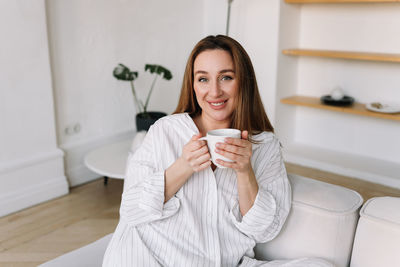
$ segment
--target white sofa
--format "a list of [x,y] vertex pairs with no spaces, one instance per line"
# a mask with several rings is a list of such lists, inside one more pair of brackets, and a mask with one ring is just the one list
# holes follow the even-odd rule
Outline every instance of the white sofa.
[[[374,198],[367,201],[360,210],[364,199],[356,192],[346,188],[295,175],[289,175],[292,186],[293,195],[292,210],[282,230],[276,239],[264,244],[258,244],[255,249],[256,258],[269,260],[274,259],[286,259],[304,257],[319,257],[328,260],[337,266],[368,267],[379,267],[400,266],[400,198],[386,197]],[[44,267],[65,267],[69,266],[80,267],[101,266],[102,258],[112,233],[97,241],[86,246],[63,255],[39,266]]]

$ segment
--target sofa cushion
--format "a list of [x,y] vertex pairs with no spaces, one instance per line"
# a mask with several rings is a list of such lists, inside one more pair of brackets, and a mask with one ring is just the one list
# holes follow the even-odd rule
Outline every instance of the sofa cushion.
[[287,220],[280,233],[274,240],[264,244],[257,244],[255,250],[257,259],[269,260],[284,259],[292,259],[302,257],[321,257],[335,264],[335,266],[349,266],[354,234],[358,219],[358,210],[361,206],[363,202],[362,197],[355,191],[342,187],[296,175],[288,174],[292,187],[292,193],[293,197],[292,208]]
[[400,198],[396,197],[377,197],[368,200],[361,209],[360,213],[361,217],[367,219],[374,220],[374,219],[382,223],[388,223],[388,225],[392,225],[395,227],[400,227]]
[[292,206],[299,206],[311,208],[316,212],[340,214],[351,214],[358,211],[362,204],[363,200],[359,193],[344,187],[331,184],[300,176],[298,175],[290,174],[288,175],[292,188],[292,193],[293,197],[292,202]]
[[357,267],[361,266],[365,267],[380,266],[400,266],[400,198],[390,197],[379,197],[370,199],[365,203],[360,212],[360,218],[356,233],[351,262],[351,267]]

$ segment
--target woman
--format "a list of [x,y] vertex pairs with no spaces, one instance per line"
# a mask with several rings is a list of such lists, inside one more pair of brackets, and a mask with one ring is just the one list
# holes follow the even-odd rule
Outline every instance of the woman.
[[[273,129],[264,110],[259,94],[252,64],[247,54],[240,44],[231,38],[219,35],[206,37],[197,44],[190,55],[186,68],[179,103],[174,115],[160,119],[149,130],[141,146],[129,160],[120,211],[120,221],[105,254],[103,266],[292,266],[327,266],[322,261],[307,259],[289,262],[263,262],[255,260],[253,249],[257,242],[267,242],[278,234],[289,212],[291,200],[291,192],[280,150],[280,144],[273,134]],[[206,142],[198,139],[212,129],[234,128],[242,130],[242,139],[228,139],[219,144],[216,151],[234,162],[219,161],[218,163],[228,168],[217,168],[211,162]]]

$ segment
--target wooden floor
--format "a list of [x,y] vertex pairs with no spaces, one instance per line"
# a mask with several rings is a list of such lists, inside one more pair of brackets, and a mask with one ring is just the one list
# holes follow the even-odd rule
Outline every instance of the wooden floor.
[[[102,185],[104,180],[100,179],[72,189],[69,195],[35,206],[7,216],[0,219],[0,267],[16,267],[35,266],[72,250],[90,243],[109,233],[113,232],[118,222],[118,213],[123,184],[122,180],[110,179],[107,186]],[[337,175],[290,164],[286,164],[289,173],[295,173],[316,179],[345,186],[356,190],[366,199],[376,196],[390,195],[400,197],[400,190],[390,188]]]
[[119,216],[118,211],[122,193],[123,181],[116,179],[110,179],[107,186],[102,185],[104,180],[100,179],[78,187],[72,188],[69,195],[41,204],[7,216],[0,219],[0,267],[9,267],[36,266],[67,252],[90,243],[115,230]]

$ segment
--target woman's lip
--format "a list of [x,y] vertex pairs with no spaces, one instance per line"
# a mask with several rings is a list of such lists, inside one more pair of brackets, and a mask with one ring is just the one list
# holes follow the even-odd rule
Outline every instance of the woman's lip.
[[[210,107],[215,110],[219,110],[225,108],[227,104],[227,101],[229,100],[224,100],[222,101],[208,101]],[[216,106],[211,104],[214,103],[222,103],[220,102],[224,102],[223,104]]]

